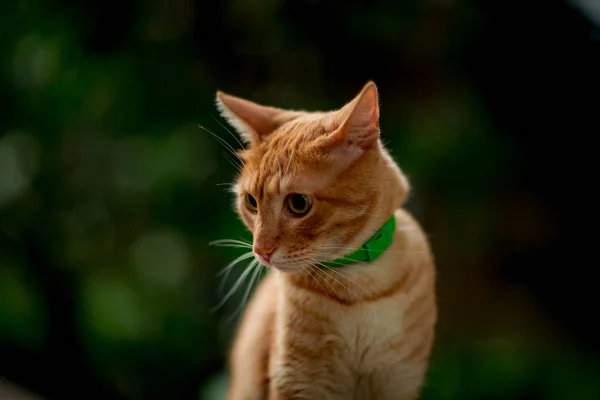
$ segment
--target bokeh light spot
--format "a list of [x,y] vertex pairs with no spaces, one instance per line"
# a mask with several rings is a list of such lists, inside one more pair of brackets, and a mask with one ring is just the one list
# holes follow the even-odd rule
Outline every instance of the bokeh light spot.
[[32,136],[25,133],[17,132],[11,132],[0,140],[0,208],[18,199],[26,190],[29,186],[29,180],[36,171],[38,162],[37,144]]
[[93,276],[85,281],[83,293],[84,314],[94,335],[113,340],[139,340],[144,338],[150,330],[150,310],[147,310],[138,292],[126,282],[117,278]]
[[190,256],[183,239],[180,235],[172,231],[153,231],[145,234],[138,238],[131,247],[131,253],[134,268],[140,278],[151,287],[172,288],[176,287],[182,283],[186,277],[190,269]]
[[49,83],[59,67],[60,49],[58,40],[42,38],[36,35],[29,35],[20,40],[17,45],[13,61],[13,72],[15,85],[22,88],[30,88],[43,86]]

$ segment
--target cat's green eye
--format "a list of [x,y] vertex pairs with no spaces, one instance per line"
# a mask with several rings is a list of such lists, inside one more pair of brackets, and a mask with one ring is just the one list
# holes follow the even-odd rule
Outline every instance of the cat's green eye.
[[244,198],[245,204],[247,208],[250,212],[255,213],[257,212],[257,207],[258,207],[256,199],[251,195],[249,194],[245,194]]
[[310,211],[312,203],[311,198],[308,196],[300,194],[289,194],[286,200],[288,209],[293,215],[297,216],[301,216],[305,215]]

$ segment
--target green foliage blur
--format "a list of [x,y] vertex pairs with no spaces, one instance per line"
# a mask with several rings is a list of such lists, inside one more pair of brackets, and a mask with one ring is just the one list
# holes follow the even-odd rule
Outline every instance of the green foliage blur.
[[[426,73],[430,87],[418,91],[408,83],[380,80],[383,138],[415,188],[408,206],[430,234],[438,263],[440,325],[431,370],[423,399],[600,399],[600,384],[597,361],[570,343],[525,290],[493,279],[494,254],[499,215],[537,210],[526,197],[515,200],[519,207],[508,210],[496,200],[515,174],[514,145],[496,129],[474,84],[457,71],[454,63],[478,19],[469,1],[456,8],[458,27],[450,37],[435,36],[437,3],[402,2],[342,11],[336,25],[352,39],[389,51],[384,55],[360,53],[371,60],[362,76],[331,81],[326,60],[344,58],[345,54],[329,55],[314,43],[321,39],[299,31],[282,16],[286,2],[227,1],[211,6],[186,0],[137,2],[126,6],[129,17],[113,1],[104,21],[93,19],[95,7],[42,0],[1,2],[0,13],[0,372],[55,399],[60,391],[44,379],[62,361],[66,376],[75,376],[104,392],[106,399],[223,398],[227,352],[244,291],[237,293],[222,309],[212,310],[222,297],[217,272],[244,251],[210,247],[207,242],[220,238],[251,239],[233,212],[226,184],[234,180],[236,169],[225,148],[207,130],[238,148],[213,105],[216,89],[283,107],[327,110],[344,104],[389,61]],[[99,23],[105,25],[102,35],[108,36],[120,17],[132,20],[123,42],[105,51],[88,40]],[[534,222],[524,218],[523,225],[503,234],[519,236],[524,242],[544,234]],[[195,26],[208,23],[217,10],[223,32]],[[227,282],[227,290],[243,270],[239,265]],[[351,69],[356,54],[339,63]],[[74,383],[64,378],[64,390]]]

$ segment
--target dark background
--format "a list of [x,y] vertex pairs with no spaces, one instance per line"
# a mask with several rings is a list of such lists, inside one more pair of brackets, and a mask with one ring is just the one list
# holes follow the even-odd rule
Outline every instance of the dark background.
[[190,0],[104,1],[6,0],[0,6],[0,375],[50,399],[168,399],[221,398],[226,355],[242,293],[215,312],[210,311],[220,300],[217,272],[242,252],[207,246],[211,239],[249,237],[231,209],[231,195],[220,184],[232,181],[236,170],[215,138],[198,127],[199,123],[235,146],[236,142],[221,125],[213,100],[217,88],[265,104],[313,110],[339,108],[372,78],[380,90],[383,138],[415,187],[408,205],[429,235],[437,259],[440,318],[437,341],[423,399],[600,399],[597,256],[595,165],[600,105],[600,35],[593,23],[600,13],[599,2],[564,3],[557,1],[327,1],[239,0],[203,2]]

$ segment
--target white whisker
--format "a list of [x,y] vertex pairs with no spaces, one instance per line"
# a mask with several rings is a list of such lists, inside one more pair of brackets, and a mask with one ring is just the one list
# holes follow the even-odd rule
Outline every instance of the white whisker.
[[341,282],[332,275],[327,273],[327,270],[330,270],[336,272],[346,279],[348,279],[347,277],[332,269],[327,267],[320,263],[314,260],[310,260],[322,267],[326,269],[321,269],[321,271],[331,278],[333,280],[343,287],[355,296],[359,297],[358,296],[357,294]]
[[295,152],[295,148],[293,148],[288,163],[285,173],[285,176],[287,176],[292,160]]
[[254,285],[259,279],[261,273],[264,267],[256,261],[255,267],[254,265],[255,270],[250,279],[250,281],[247,287],[242,300],[234,313],[231,315],[230,320],[234,318],[245,306]]
[[[221,276],[222,275],[228,271],[231,271],[236,264],[249,258],[254,256],[253,252],[249,251],[249,252],[243,254],[225,266],[221,271],[217,272],[217,276]],[[223,279],[227,280],[227,276],[229,276],[229,272]]]
[[223,152],[222,153],[222,154],[230,163],[240,174],[242,170],[242,166],[236,163],[227,153]]
[[215,121],[229,133],[236,141],[243,150],[244,146],[235,134],[225,125],[220,122],[212,113],[211,115]]
[[[328,285],[330,289],[335,295],[339,297],[339,293],[337,293],[331,281],[332,280],[330,275],[325,271],[321,269],[315,265],[310,265],[310,267],[318,277],[320,273],[329,279],[323,279],[324,282]],[[323,286],[321,285],[324,291],[325,290]]]
[[[210,134],[227,150],[241,163],[241,166],[244,166],[245,164],[241,157],[240,157],[232,146],[226,141],[208,129],[203,126],[199,124],[198,125],[199,128],[204,130]],[[242,171],[241,170],[240,164],[236,166],[232,161],[232,164],[238,168],[238,170]],[[229,159],[229,157],[225,155],[228,159]]]
[[[311,277],[321,288],[326,295],[331,299],[331,297],[328,292],[321,283],[318,279],[318,269],[309,263],[306,264],[301,267],[311,276]],[[316,269],[311,271],[311,267],[312,268]],[[312,275],[314,271],[315,275]],[[332,289],[330,284],[330,287],[333,291],[333,287]]]
[[327,269],[337,274],[348,281],[353,284],[364,293],[371,296],[371,292],[367,290],[359,284],[357,282],[346,275],[345,275],[336,269],[329,266],[324,265],[320,263],[318,264]]
[[220,303],[210,311],[213,312],[220,308],[238,289],[242,285],[246,278],[257,264],[258,264],[258,260],[253,260],[248,266],[245,270],[240,276],[232,287],[229,291],[223,298]]
[[221,246],[224,244],[237,244],[246,246],[250,248],[253,247],[251,243],[246,241],[234,239],[217,239],[219,240],[214,240],[210,242],[209,243],[210,246]]
[[252,245],[245,244],[243,243],[222,243],[218,244],[214,244],[214,246],[219,247],[231,247],[248,248],[252,248]]

